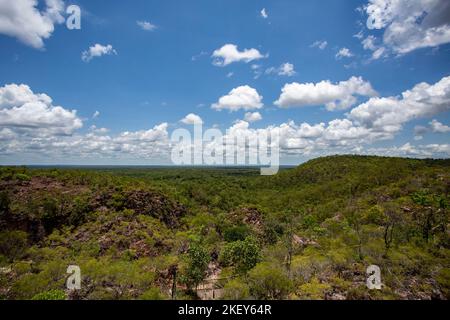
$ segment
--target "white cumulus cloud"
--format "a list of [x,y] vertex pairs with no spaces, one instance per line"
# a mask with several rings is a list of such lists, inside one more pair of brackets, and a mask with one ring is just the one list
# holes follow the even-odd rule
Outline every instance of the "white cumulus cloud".
[[238,62],[242,61],[246,63],[266,57],[257,50],[253,48],[249,49],[244,49],[243,51],[239,51],[237,46],[233,44],[226,44],[220,48],[215,50],[212,55],[213,59],[213,64],[217,66],[225,66],[230,64],[234,62]]
[[6,128],[18,133],[34,136],[38,136],[51,134],[62,135],[70,135],[77,129],[82,128],[82,121],[77,115],[75,110],[68,110],[60,106],[53,105],[52,100],[47,94],[34,94],[30,87],[25,85],[10,84],[0,88],[0,128]]
[[137,25],[143,30],[148,31],[153,31],[157,29],[157,26],[148,21],[136,21]]
[[445,133],[450,132],[450,127],[446,125],[445,125],[438,121],[434,119],[430,122],[431,129],[433,132],[438,133]]
[[381,129],[385,131],[396,131],[400,130],[403,124],[414,119],[430,116],[446,111],[450,110],[450,77],[445,77],[436,83],[431,85],[424,82],[418,84],[411,89],[402,93],[401,97],[373,97],[366,102],[353,109],[349,114],[350,119],[357,121],[360,124],[370,128]]
[[292,76],[296,74],[296,72],[294,69],[294,65],[290,63],[284,63],[279,67],[277,68],[273,67],[266,69],[265,73],[268,74],[276,74],[282,76]]
[[320,48],[318,49],[323,50],[327,47],[328,43],[328,42],[324,40],[322,41],[318,41],[320,40],[316,41],[312,44],[311,43],[310,47],[315,48]]
[[263,97],[258,94],[257,90],[247,85],[243,85],[245,86],[240,86],[233,89],[226,95],[219,98],[218,102],[211,105],[212,109],[218,110],[222,110],[237,111],[241,109],[247,110],[258,109],[263,107],[262,101]]
[[84,62],[88,62],[92,60],[92,59],[96,57],[100,57],[104,55],[108,55],[117,54],[116,50],[110,44],[106,45],[102,45],[98,43],[88,48],[90,49],[87,50],[82,52],[81,58]]
[[122,132],[116,139],[118,142],[125,143],[148,142],[159,141],[166,139],[168,135],[167,130],[169,124],[164,122],[160,124],[153,127],[152,129],[135,131],[132,132],[128,131]]
[[346,109],[357,103],[356,95],[363,96],[373,96],[377,95],[376,91],[372,88],[371,84],[360,77],[352,77],[348,80],[334,84],[327,80],[316,83],[300,83],[294,82],[286,85],[282,88],[282,92],[278,100],[273,103],[280,107],[297,107],[308,106],[325,105],[328,110],[337,110]]
[[248,122],[254,122],[262,120],[262,115],[258,112],[247,112],[246,114],[245,112],[244,120]]
[[348,48],[344,47],[345,48],[341,48],[335,55],[336,59],[349,58],[354,56],[354,54]]
[[450,2],[447,0],[370,0],[364,8],[368,17],[367,22],[368,29],[384,30],[383,39],[383,43],[395,53],[400,54],[405,54],[420,48],[431,47],[438,46],[450,42]]
[[56,25],[64,22],[63,15],[65,7],[63,0],[46,0],[44,10],[39,10],[38,5],[38,1],[34,0],[0,0],[0,33],[16,38],[23,43],[32,47],[39,49],[44,48],[44,40],[49,38],[52,34]]
[[187,115],[182,119],[180,121],[185,124],[191,125],[198,124],[202,124],[203,122],[203,121],[200,116],[197,115],[193,113],[191,113]]

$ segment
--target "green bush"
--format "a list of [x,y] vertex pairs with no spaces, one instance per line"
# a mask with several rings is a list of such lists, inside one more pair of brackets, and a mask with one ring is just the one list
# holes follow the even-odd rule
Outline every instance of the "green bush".
[[260,259],[260,249],[255,239],[251,237],[247,237],[244,241],[237,241],[229,243],[225,245],[220,258],[221,263],[226,266],[230,266],[231,265],[235,267],[237,272],[244,273],[251,269],[257,264]]
[[277,300],[286,298],[292,288],[292,284],[285,272],[278,266],[265,262],[256,265],[249,273],[248,278],[251,295],[257,299],[270,300]]
[[250,231],[248,227],[244,225],[240,225],[236,226],[233,226],[226,229],[225,229],[224,233],[224,237],[225,241],[230,242],[241,240],[243,240],[248,236]]
[[437,280],[442,291],[446,299],[450,299],[450,268],[443,268],[439,273],[437,277]]
[[25,252],[27,245],[27,233],[20,231],[2,231],[0,234],[0,254],[5,256],[12,261],[21,258]]
[[87,298],[94,299],[132,299],[136,298],[146,290],[153,285],[155,277],[155,273],[148,268],[148,259],[143,259],[128,261],[120,260],[109,257],[102,257],[98,258],[92,258],[86,261],[80,263],[83,278],[90,279],[92,285],[94,289]]
[[250,290],[247,284],[242,281],[243,280],[237,279],[232,279],[226,283],[223,289],[223,298],[229,300],[242,300],[249,299],[250,295]]
[[5,215],[9,213],[11,201],[9,196],[8,192],[4,191],[1,191],[0,194],[0,218]]
[[50,290],[34,295],[32,298],[32,300],[65,300],[66,298],[65,292],[63,290],[57,289],[52,289],[54,290]]
[[299,292],[298,296],[302,299],[307,299],[314,300],[325,299],[325,295],[326,291],[330,290],[331,286],[328,284],[324,283],[320,283],[318,279],[317,278],[313,278],[310,282],[304,284],[299,287]]
[[162,293],[160,289],[156,287],[153,287],[143,293],[139,298],[142,300],[165,300],[166,298]]
[[182,277],[182,281],[186,283],[190,287],[195,287],[202,282],[206,275],[207,270],[210,260],[210,256],[205,248],[197,244],[191,244],[187,254],[187,263],[185,267],[184,273]]
[[30,176],[27,175],[22,173],[18,173],[14,176],[17,180],[21,181],[26,182],[24,181],[29,181],[31,180]]
[[11,290],[11,296],[17,299],[30,299],[40,293],[63,287],[65,283],[67,265],[60,257],[55,260],[50,260],[40,264],[37,270],[32,270],[36,273],[26,273],[19,277],[13,284]]

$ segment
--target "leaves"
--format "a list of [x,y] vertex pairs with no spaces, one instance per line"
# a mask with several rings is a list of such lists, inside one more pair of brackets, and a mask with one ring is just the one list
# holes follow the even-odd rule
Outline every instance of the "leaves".
[[[178,297],[196,298],[194,288],[213,275],[219,279],[215,285],[223,286],[226,299],[273,299],[296,298],[304,299],[345,298],[377,299],[405,297],[415,299],[448,297],[448,271],[450,246],[449,225],[450,161],[352,156],[333,156],[315,159],[292,169],[282,168],[278,176],[262,177],[255,168],[145,168],[47,169],[8,167],[0,167],[0,264],[6,274],[0,274],[0,297],[8,299],[57,298],[67,276],[66,269],[69,264],[81,265],[83,282],[79,297],[90,299],[151,299],[170,298],[170,291],[175,282]],[[365,286],[365,268],[372,263],[380,266],[386,289],[376,293],[369,292]]]

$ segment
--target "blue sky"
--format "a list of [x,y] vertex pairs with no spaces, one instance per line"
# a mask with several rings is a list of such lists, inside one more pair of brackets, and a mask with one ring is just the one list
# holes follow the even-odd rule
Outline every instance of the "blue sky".
[[[286,149],[293,145],[295,155],[283,157],[283,163],[297,163],[314,156],[337,153],[365,153],[425,157],[449,157],[450,93],[448,77],[450,73],[450,20],[436,17],[437,10],[449,12],[445,1],[435,0],[431,7],[421,0],[400,12],[398,8],[392,8],[387,23],[369,29],[366,23],[368,18],[383,20],[370,10],[371,1],[293,1],[230,0],[224,1],[134,1],[127,3],[120,1],[40,1],[36,8],[30,0],[19,0],[16,9],[23,5],[31,14],[45,16],[47,9],[61,2],[65,6],[75,4],[81,8],[81,30],[69,30],[61,19],[69,16],[60,9],[60,19],[53,19],[53,31],[47,36],[36,35],[44,43],[40,47],[32,44],[24,34],[33,33],[33,25],[26,27],[13,23],[8,28],[0,25],[0,86],[7,95],[6,85],[26,85],[35,94],[45,93],[53,100],[42,112],[51,114],[56,105],[69,112],[74,109],[81,125],[70,122],[63,133],[48,128],[62,126],[40,118],[29,125],[19,110],[24,104],[4,103],[2,107],[0,94],[0,117],[16,119],[0,122],[5,138],[0,139],[0,164],[74,163],[86,164],[131,163],[148,164],[165,163],[164,154],[154,157],[160,148],[141,154],[132,147],[105,144],[126,132],[146,131],[166,122],[167,135],[177,127],[190,127],[179,121],[192,112],[203,120],[205,127],[216,126],[224,130],[243,120],[247,112],[258,112],[263,119],[249,124],[247,130],[281,126],[293,120],[293,132],[286,140]],[[426,98],[437,106],[421,106],[409,116],[394,123],[395,130],[384,127],[358,114],[348,117],[351,111],[373,98],[394,97],[401,113],[404,108],[415,108],[417,101],[400,101],[399,95],[423,82],[430,86]],[[290,105],[274,105],[286,84],[316,84],[327,80],[332,86],[358,76],[377,94],[344,92],[338,100],[353,97],[357,100],[347,106],[330,111],[325,98],[302,97],[308,92],[294,93],[295,98]],[[354,138],[342,137],[340,145],[326,137],[308,137],[301,133],[301,123],[313,126],[323,122],[326,129],[334,119],[350,119],[352,126],[346,131],[367,132]],[[262,107],[239,105],[237,111],[230,111],[230,106],[224,105],[220,112],[211,107],[232,90],[242,86],[256,90]],[[246,50],[257,50],[259,58],[235,61],[227,65],[218,66],[212,54],[227,44],[235,45],[241,54]],[[407,32],[390,38],[395,24],[401,22],[409,10],[410,15],[426,12],[424,22],[406,23],[402,27],[418,28],[418,32]],[[82,53],[97,44],[113,48],[108,53],[83,61]],[[25,15],[24,10],[5,10],[9,2],[1,0],[0,22],[12,20],[11,15]],[[90,149],[77,150],[86,140],[99,142]],[[138,25],[138,21],[153,24],[152,30],[145,30]],[[280,66],[290,64],[294,71],[282,74]],[[427,44],[421,37],[421,32],[432,36]],[[370,36],[374,41],[372,46],[363,44]],[[93,138],[95,128],[106,128]],[[347,56],[336,56],[340,52],[348,52]],[[373,58],[377,48],[381,56]],[[320,89],[316,95],[327,94]],[[297,145],[310,145],[305,149]]]

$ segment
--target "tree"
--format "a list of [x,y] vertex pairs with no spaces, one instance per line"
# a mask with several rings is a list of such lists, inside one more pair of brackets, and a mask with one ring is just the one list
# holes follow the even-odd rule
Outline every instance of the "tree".
[[357,237],[357,248],[359,260],[363,261],[363,254],[362,249],[364,237],[362,227],[363,218],[361,214],[356,210],[352,210],[347,216],[346,218],[349,224],[353,230],[354,230]]
[[394,240],[394,229],[397,228],[401,220],[400,211],[398,207],[392,202],[388,202],[383,205],[383,213],[381,217],[381,224],[384,230],[383,233],[383,237],[385,245],[385,254],[387,254]]
[[294,211],[286,211],[283,216],[282,223],[281,223],[284,231],[282,238],[282,242],[285,247],[287,252],[286,259],[286,268],[290,274],[290,270],[292,261],[292,257],[294,252],[294,248],[293,244],[294,240],[294,232],[296,227],[302,219],[304,224],[307,220],[313,223],[308,227],[310,227],[316,223],[315,218],[311,215],[303,217],[302,213]]
[[291,282],[285,272],[278,267],[265,262],[257,264],[249,273],[249,285],[251,294],[257,299],[272,300],[282,299],[286,297],[292,286]]
[[197,287],[205,278],[208,267],[210,261],[210,257],[208,253],[204,248],[197,244],[192,244],[188,250],[187,265],[187,269],[185,273],[185,282],[191,287]]
[[4,218],[9,214],[10,210],[10,199],[8,194],[6,191],[2,191],[1,193],[0,191],[0,219]]
[[238,273],[244,273],[253,268],[257,264],[260,259],[260,249],[255,239],[251,237],[247,237],[244,241],[237,241],[227,244],[224,248],[220,260],[224,265],[233,265]]
[[438,232],[445,233],[447,221],[447,208],[449,207],[445,197],[427,194],[420,192],[418,192],[412,195],[412,199],[419,207],[415,214],[415,218],[421,231],[423,239],[428,242],[430,238]]

